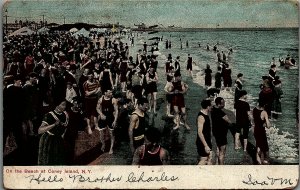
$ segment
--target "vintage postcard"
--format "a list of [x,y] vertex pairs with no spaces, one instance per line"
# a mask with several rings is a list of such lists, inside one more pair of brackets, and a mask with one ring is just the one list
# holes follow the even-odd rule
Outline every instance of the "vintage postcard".
[[2,47],[3,113],[3,186],[7,189],[89,189],[93,188],[108,189],[288,189],[298,186],[299,166],[299,2],[295,0],[225,0],[221,1],[205,0],[76,0],[72,1],[54,0],[39,1],[35,0],[11,0],[2,2]]

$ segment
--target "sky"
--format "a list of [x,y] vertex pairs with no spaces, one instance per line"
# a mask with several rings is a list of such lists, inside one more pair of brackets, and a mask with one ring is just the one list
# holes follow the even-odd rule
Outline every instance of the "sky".
[[145,23],[147,26],[156,24],[166,27],[172,25],[187,28],[216,28],[217,24],[219,28],[268,27],[299,27],[299,4],[297,0],[146,0],[71,0],[73,1],[51,0],[36,1],[30,0],[11,0],[4,4],[3,10],[7,9],[8,23],[18,20],[31,20],[40,21],[44,18],[48,23],[53,22],[63,24],[65,17],[65,23],[69,23],[82,22],[98,24],[103,23],[119,23],[123,25],[132,27],[134,24]]

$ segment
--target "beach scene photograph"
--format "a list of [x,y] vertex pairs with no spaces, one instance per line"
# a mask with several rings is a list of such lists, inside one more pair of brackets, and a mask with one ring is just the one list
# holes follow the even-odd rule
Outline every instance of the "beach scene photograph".
[[2,72],[3,88],[2,92],[3,108],[3,166],[88,166],[111,165],[143,165],[147,166],[168,165],[299,165],[299,2],[295,0],[225,0],[221,1],[205,0],[124,0],[69,1],[57,0],[42,1],[24,0],[3,1],[2,12]]

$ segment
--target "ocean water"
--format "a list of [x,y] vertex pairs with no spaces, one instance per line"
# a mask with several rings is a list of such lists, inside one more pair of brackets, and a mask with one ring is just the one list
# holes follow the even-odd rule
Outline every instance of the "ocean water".
[[[289,164],[289,159],[296,163],[298,159],[298,145],[299,147],[298,134],[299,129],[296,125],[296,116],[297,98],[299,86],[299,72],[298,68],[299,62],[298,52],[299,48],[298,29],[273,29],[275,30],[239,31],[232,31],[228,30],[220,31],[172,32],[161,32],[149,35],[147,33],[141,34],[138,38],[137,44],[141,44],[145,41],[152,43],[148,39],[155,36],[163,37],[163,42],[160,42],[159,47],[161,54],[157,60],[165,60],[170,52],[175,60],[176,56],[181,56],[181,69],[185,70],[184,62],[187,58],[188,52],[196,63],[194,70],[193,81],[199,85],[204,87],[204,77],[202,69],[206,68],[206,64],[210,64],[214,76],[217,70],[217,61],[216,52],[213,51],[213,45],[217,44],[218,49],[227,53],[229,48],[233,48],[233,53],[228,58],[230,67],[232,70],[233,83],[238,73],[244,73],[243,87],[248,93],[248,100],[252,108],[256,105],[258,95],[260,91],[259,86],[261,82],[261,76],[267,75],[272,61],[272,57],[275,57],[276,64],[279,66],[279,57],[285,58],[288,54],[296,60],[297,66],[290,69],[286,69],[278,67],[277,74],[280,78],[282,82],[283,97],[282,102],[282,113],[277,120],[272,122],[273,127],[268,131],[271,157],[278,159],[283,159]],[[233,93],[223,90],[219,95],[225,98],[227,109],[233,110]],[[165,49],[165,42],[168,38],[172,43],[172,49]],[[206,51],[206,45],[209,44],[211,51]],[[186,48],[186,40],[190,45]],[[180,49],[181,43],[183,48]],[[159,62],[163,65],[163,61]],[[200,43],[201,47],[197,44]]]

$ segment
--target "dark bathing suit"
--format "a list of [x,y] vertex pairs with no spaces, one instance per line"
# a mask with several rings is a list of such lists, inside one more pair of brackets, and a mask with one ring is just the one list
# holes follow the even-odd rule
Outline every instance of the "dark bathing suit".
[[145,122],[145,117],[142,117],[138,115],[138,114],[134,112],[133,114],[137,115],[139,118],[139,125],[138,127],[133,129],[133,144],[135,149],[144,144],[144,138],[145,128],[146,120]]
[[261,119],[260,115],[263,110],[260,110],[256,108],[254,108],[253,111],[253,116],[255,125],[254,130],[254,135],[256,142],[256,148],[260,148],[261,150],[261,151],[265,152],[269,150],[265,128],[264,126],[263,126],[266,121]]
[[102,102],[101,105],[102,109],[102,113],[106,116],[106,119],[104,120],[100,119],[99,122],[99,127],[100,129],[104,129],[107,125],[111,130],[113,129],[112,124],[114,120],[114,114],[113,116],[114,108],[112,101],[112,98],[108,99],[110,100],[105,100],[103,96],[102,98]]
[[[173,94],[173,97],[172,102],[173,106],[179,106],[177,107],[181,108],[185,107],[184,96],[182,93],[176,93],[178,94]],[[173,93],[175,90],[182,91],[182,88],[181,81],[175,81],[177,82],[172,82],[174,88],[173,89]]]
[[219,108],[213,107],[211,112],[212,128],[212,132],[215,138],[217,146],[219,146],[219,147],[227,144],[227,139],[228,125],[226,121],[222,118],[227,114],[223,113],[225,112]]
[[192,57],[188,57],[187,66],[187,70],[192,70]]
[[142,156],[140,160],[140,165],[163,165],[162,160],[161,162],[160,155],[161,147],[159,146],[157,151],[155,152],[150,152],[147,147],[147,146],[144,145],[144,151]]
[[[203,129],[202,131],[207,144],[208,145],[210,149],[212,149],[211,136],[211,129],[210,120],[209,116],[204,114],[201,111],[200,113],[199,111],[197,119],[201,114],[203,116],[205,120],[203,125]],[[200,139],[198,133],[197,134],[196,143],[198,154],[201,157],[206,157],[210,155],[206,153],[205,148]]]

